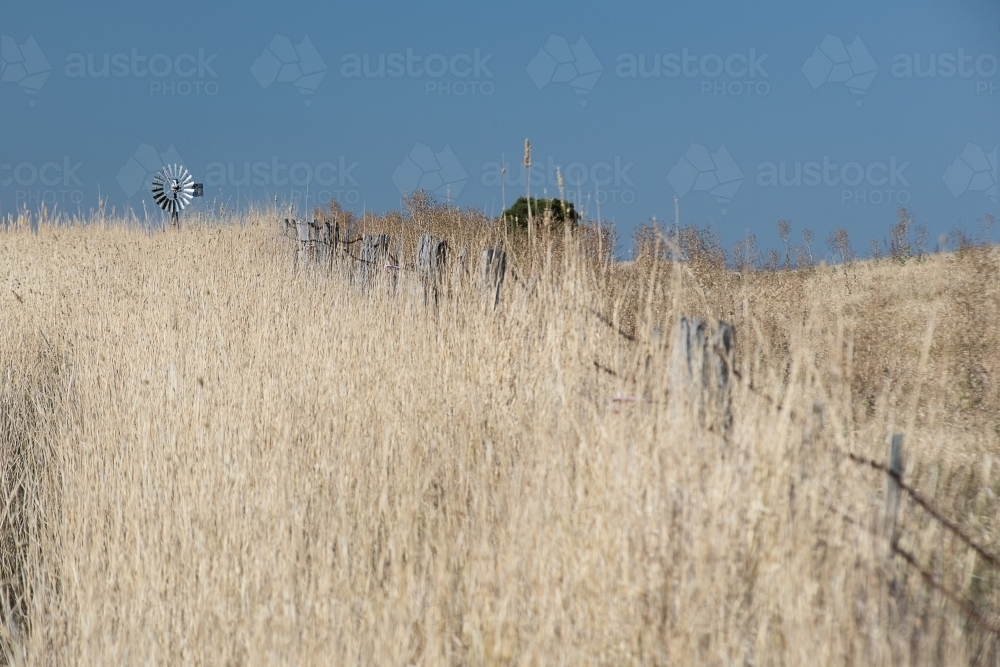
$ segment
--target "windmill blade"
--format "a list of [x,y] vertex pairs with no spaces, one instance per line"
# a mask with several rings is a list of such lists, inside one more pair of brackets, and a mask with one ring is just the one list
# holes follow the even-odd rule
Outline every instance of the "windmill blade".
[[188,205],[192,199],[194,194],[194,185],[193,178],[187,169],[181,166],[181,173],[179,178],[180,182],[180,188],[178,192],[178,197],[182,209]]

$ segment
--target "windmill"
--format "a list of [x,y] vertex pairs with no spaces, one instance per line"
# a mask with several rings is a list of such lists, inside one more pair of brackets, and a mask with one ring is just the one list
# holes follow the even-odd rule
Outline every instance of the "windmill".
[[166,165],[153,177],[151,191],[155,201],[160,208],[171,215],[171,225],[179,225],[179,214],[190,202],[193,197],[203,197],[203,184],[193,182],[193,177],[184,166],[175,164]]

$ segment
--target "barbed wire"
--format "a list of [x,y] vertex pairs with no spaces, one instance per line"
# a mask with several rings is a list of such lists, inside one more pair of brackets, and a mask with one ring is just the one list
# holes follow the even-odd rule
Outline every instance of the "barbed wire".
[[[905,562],[916,570],[926,584],[943,595],[957,606],[982,628],[994,636],[1000,636],[997,627],[1000,617],[991,623],[972,605],[942,583],[937,580],[933,574],[924,569],[913,554],[899,546],[894,538],[890,543],[891,551],[902,558]],[[863,529],[870,533],[875,534],[871,528],[854,519],[845,513],[833,507],[827,508],[839,514],[844,521]]]
[[[1000,569],[1000,558],[983,548],[955,522],[948,518],[914,488],[903,481],[901,473],[878,461],[850,452],[834,448],[834,452],[854,462],[884,473],[894,480],[897,486],[933,519],[941,525],[992,567]],[[943,595],[955,604],[971,619],[994,636],[998,636],[997,622],[990,623],[978,610],[935,578],[933,574],[924,569],[914,555],[899,546],[896,534],[889,537],[892,552],[917,571],[926,584]],[[329,248],[344,246],[343,255],[357,262],[379,267],[382,262],[369,260],[352,254],[345,248],[364,239],[363,235],[352,240],[338,241],[311,240],[307,243],[321,244]],[[629,343],[643,342],[638,337],[619,328],[612,319],[593,308],[587,307],[586,311]],[[743,377],[724,350],[715,344],[712,350],[722,361],[734,378],[743,383]],[[387,251],[384,267],[387,271],[416,270],[401,265],[400,258]],[[744,385],[752,393],[766,400],[780,409],[781,404],[748,381]],[[624,377],[617,372],[596,360],[592,361],[595,370],[614,377]],[[529,286],[511,266],[512,276],[515,281],[530,290],[533,285]],[[631,397],[616,395],[612,402],[632,402],[638,400]],[[800,422],[804,419],[791,410],[788,415],[792,421]],[[861,526],[860,522],[837,510],[846,521]]]
[[912,500],[974,551],[994,567],[1000,568],[1000,558],[988,552],[982,547],[975,543],[973,539],[964,532],[960,526],[946,517],[914,489],[903,481],[901,473],[880,462],[849,452],[840,452],[856,463],[869,466],[874,469],[885,473],[891,477],[895,482]]

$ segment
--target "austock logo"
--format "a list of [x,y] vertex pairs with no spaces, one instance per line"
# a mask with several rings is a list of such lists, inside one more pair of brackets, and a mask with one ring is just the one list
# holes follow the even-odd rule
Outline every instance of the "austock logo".
[[[552,34],[528,65],[526,71],[536,86],[540,90],[552,83],[567,83],[579,96],[585,96],[592,90],[603,71],[603,67],[584,37],[580,37],[575,44],[570,45],[565,38]],[[586,104],[586,100],[580,98],[581,107]]]
[[0,80],[9,83],[15,83],[20,86],[29,97],[29,105],[34,106],[35,102],[34,96],[38,94],[52,71],[52,67],[33,37],[29,36],[25,42],[19,45],[13,37],[2,35],[0,39]]
[[968,143],[946,170],[942,178],[946,186],[955,199],[967,192],[984,192],[995,204],[998,199],[998,152],[997,146],[988,154],[982,146]]
[[392,180],[400,192],[404,194],[418,190],[424,190],[440,198],[450,200],[458,197],[468,180],[468,175],[449,145],[445,145],[442,151],[435,153],[429,145],[417,143],[407,156],[392,174]]
[[483,163],[479,182],[485,187],[492,188],[510,187],[513,193],[524,191],[526,172],[530,172],[529,182],[533,192],[541,190],[544,195],[559,193],[559,174],[563,176],[564,197],[579,207],[592,200],[600,204],[609,203],[633,204],[635,200],[635,184],[628,174],[635,162],[625,162],[618,155],[611,162],[603,161],[588,163],[577,161],[561,164],[556,162],[553,156],[549,156],[543,161],[536,161],[529,170],[520,165],[513,171],[510,165],[494,161]]
[[411,48],[407,48],[405,54],[401,52],[370,54],[347,53],[341,57],[340,75],[345,78],[391,79],[426,79],[424,86],[425,94],[462,96],[467,95],[491,95],[495,90],[489,63],[493,57],[492,53],[485,54],[477,47],[470,53],[460,53],[449,55],[434,53],[426,55],[418,54]]
[[185,164],[174,146],[170,145],[165,152],[160,153],[151,145],[142,143],[118,172],[116,179],[126,196],[130,198],[144,188],[148,193],[151,186],[152,177],[161,169],[168,164]]
[[998,75],[998,57],[991,53],[981,53],[976,56],[967,55],[963,48],[958,48],[956,52],[932,53],[898,53],[893,56],[891,74],[894,78],[939,79],[974,79],[976,95],[992,95],[998,91],[997,83],[992,80]]
[[700,94],[716,96],[764,96],[770,92],[769,76],[763,65],[769,54],[758,54],[755,48],[750,48],[747,53],[732,53],[725,56],[714,53],[698,55],[685,46],[680,52],[645,54],[624,53],[618,56],[615,73],[620,78],[663,79],[672,80],[683,79],[699,81]]
[[65,155],[61,161],[49,161],[40,164],[26,161],[15,164],[4,163],[0,165],[0,187],[15,187],[14,195],[17,206],[36,206],[44,204],[50,207],[81,203],[83,199],[82,183],[78,173],[84,164]]
[[874,161],[866,163],[851,161],[841,163],[833,162],[829,156],[823,156],[821,160],[798,162],[782,162],[765,161],[757,165],[756,184],[761,187],[788,188],[824,188],[839,189],[842,204],[882,204],[905,205],[910,201],[910,184],[904,172],[911,163],[898,160],[896,156],[890,156],[889,161]]
[[858,35],[846,46],[841,38],[828,34],[803,65],[802,71],[815,91],[826,83],[843,83],[856,98],[855,104],[860,107],[862,103],[861,97],[871,85],[878,72],[878,65]]
[[161,53],[147,55],[132,47],[129,52],[94,54],[73,53],[66,56],[64,73],[68,78],[119,79],[149,79],[149,95],[180,96],[213,96],[219,93],[218,75],[213,65],[218,53],[209,53],[203,48],[198,49],[197,54],[184,52],[176,55]]
[[354,204],[360,202],[358,183],[353,173],[359,162],[349,162],[343,155],[335,161],[323,161],[316,163],[298,161],[290,164],[279,160],[278,156],[272,156],[269,160],[245,161],[241,163],[216,161],[211,162],[206,166],[204,180],[206,188],[245,187],[271,188],[284,191],[290,187],[290,201],[298,205],[311,206],[333,200]]
[[716,152],[710,153],[704,145],[693,143],[668,173],[667,179],[679,197],[683,197],[693,191],[705,191],[712,195],[720,206],[722,215],[727,214],[729,204],[742,184],[744,177],[741,171],[724,145],[720,145]]
[[[291,83],[304,95],[311,95],[316,92],[327,71],[327,66],[309,38],[305,36],[298,45],[294,45],[290,39],[281,35],[276,35],[252,65],[251,71],[263,90],[275,83]],[[309,107],[311,100],[305,99],[304,104]]]

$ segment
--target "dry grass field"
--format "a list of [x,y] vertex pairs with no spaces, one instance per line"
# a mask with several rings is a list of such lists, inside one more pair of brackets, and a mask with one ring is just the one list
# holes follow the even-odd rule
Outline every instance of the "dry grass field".
[[[347,280],[348,259],[328,269],[299,260],[273,215],[253,214],[238,220],[193,220],[180,231],[151,233],[113,221],[0,229],[0,663],[20,665],[179,664],[232,665],[1000,665],[1000,525],[1000,255],[991,248],[785,271],[731,271],[709,263],[654,261],[650,255],[619,266],[563,236],[532,254],[511,244],[511,272],[496,310],[455,262],[435,309],[408,269],[366,291]],[[667,387],[673,324],[680,313],[731,322],[738,332],[731,428],[700,421]],[[405,236],[404,259],[412,262],[414,239],[425,228],[460,235],[473,250],[504,240],[475,216],[434,208],[363,223]],[[897,514],[895,551],[884,531],[887,476],[864,461],[885,462],[892,433],[904,434],[903,483],[930,502],[938,518],[904,493]]]

